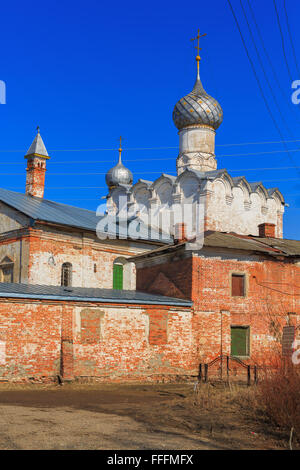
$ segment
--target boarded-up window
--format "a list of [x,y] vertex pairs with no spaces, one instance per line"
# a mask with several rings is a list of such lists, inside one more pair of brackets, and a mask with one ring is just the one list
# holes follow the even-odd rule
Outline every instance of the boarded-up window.
[[231,327],[231,355],[234,356],[248,356],[250,355],[249,340],[249,336],[250,328],[247,326],[239,327],[241,326],[233,326],[235,327]]
[[168,343],[168,315],[165,311],[161,312],[152,312],[149,315],[149,345],[162,345]]
[[242,297],[240,296],[245,296],[245,277],[244,275],[232,274],[231,287],[231,295],[233,296],[237,296]]
[[95,310],[87,308],[81,311],[81,344],[95,344],[100,342],[101,336],[101,319],[104,315],[104,312],[99,310]]
[[113,289],[120,290],[124,289],[123,288],[123,265],[119,264],[114,264],[113,267]]

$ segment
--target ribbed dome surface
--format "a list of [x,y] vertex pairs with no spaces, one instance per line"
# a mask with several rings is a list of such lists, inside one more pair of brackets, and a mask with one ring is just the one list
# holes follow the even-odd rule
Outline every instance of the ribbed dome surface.
[[123,164],[120,159],[116,166],[115,166],[108,171],[105,178],[106,179],[106,183],[109,187],[116,186],[119,184],[125,184],[129,185],[132,184],[133,180],[133,176],[130,170],[126,168]]
[[212,127],[216,130],[222,122],[223,118],[223,111],[219,103],[214,98],[207,94],[202,85],[200,78],[198,76],[192,91],[177,102],[173,111],[173,120],[175,125],[179,130],[185,127],[193,125],[207,125]]

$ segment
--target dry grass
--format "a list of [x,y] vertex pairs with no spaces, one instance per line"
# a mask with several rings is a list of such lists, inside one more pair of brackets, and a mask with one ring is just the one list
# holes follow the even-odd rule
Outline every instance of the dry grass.
[[290,441],[290,449],[292,446],[292,437],[295,437],[294,441],[297,446],[300,436],[300,373],[299,369],[292,367],[285,368],[281,367],[271,373],[266,372],[257,390],[256,396],[259,404],[258,411],[264,413],[265,417],[269,420],[270,424],[284,430]]
[[242,407],[252,405],[255,401],[255,394],[254,390],[255,389],[233,383],[214,384],[209,383],[205,384],[199,384],[195,387],[193,400],[195,405],[203,409],[209,410],[224,409],[228,410],[237,405]]

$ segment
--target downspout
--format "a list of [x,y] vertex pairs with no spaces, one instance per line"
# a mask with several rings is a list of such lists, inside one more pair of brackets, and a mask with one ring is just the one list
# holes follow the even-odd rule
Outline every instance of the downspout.
[[22,236],[20,239],[20,243],[19,260],[19,283],[22,283]]

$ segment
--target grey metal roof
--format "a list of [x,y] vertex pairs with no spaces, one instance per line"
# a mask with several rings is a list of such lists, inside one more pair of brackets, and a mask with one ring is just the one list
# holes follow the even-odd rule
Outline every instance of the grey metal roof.
[[[101,224],[104,228],[103,233],[108,233],[109,227],[114,227],[114,220],[112,216],[104,215],[97,216],[96,212],[89,210],[55,202],[42,198],[35,197],[20,193],[0,188],[0,201],[1,201],[28,216],[34,221],[41,221],[88,230],[95,232],[98,224],[101,220]],[[133,218],[126,221],[127,226],[138,221],[137,231],[139,239],[167,242],[171,242],[171,238],[167,239],[165,235],[155,231],[149,235],[150,230],[142,221],[137,218]],[[119,220],[116,224],[116,234],[118,234],[120,226],[124,229],[123,221]]]
[[76,287],[67,287],[38,285],[9,283],[0,283],[0,298],[30,298],[34,299],[80,301],[111,303],[168,305],[175,306],[181,306],[188,307],[193,305],[192,301],[145,293],[137,291],[127,290],[120,290]]
[[[210,231],[204,233],[204,247],[217,248],[222,248],[226,250],[243,250],[258,253],[267,254],[273,256],[300,257],[300,240],[293,240],[273,238],[263,238],[255,236],[246,236],[233,233],[229,233]],[[165,253],[179,250],[185,247],[186,242],[182,242],[177,244],[167,246],[163,246],[139,255],[134,256],[130,259],[135,260],[151,257]]]
[[50,157],[49,156],[42,138],[39,132],[39,130],[36,136],[28,150],[25,156],[35,155],[34,154]]
[[261,238],[257,237],[256,239],[260,241],[260,242],[270,246],[275,249],[281,250],[281,251],[290,256],[300,256],[300,240],[296,240],[272,238]]

